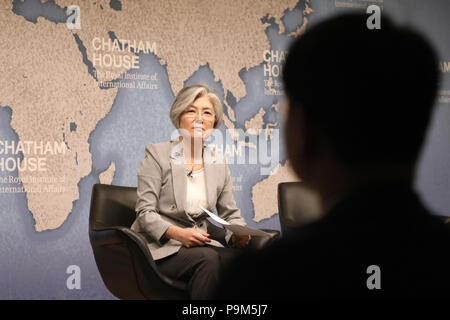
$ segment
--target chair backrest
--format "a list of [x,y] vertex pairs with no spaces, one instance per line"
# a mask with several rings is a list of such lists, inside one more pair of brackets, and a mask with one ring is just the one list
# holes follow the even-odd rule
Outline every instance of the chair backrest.
[[130,227],[136,218],[135,209],[137,197],[137,187],[129,187],[100,184],[94,184],[92,192],[89,225],[90,230],[94,229],[97,227],[102,228],[112,226],[119,226]]
[[307,224],[321,218],[322,212],[319,200],[316,194],[304,186],[302,182],[286,182],[278,184],[278,204],[280,224],[283,235],[289,234],[291,230],[299,226]]

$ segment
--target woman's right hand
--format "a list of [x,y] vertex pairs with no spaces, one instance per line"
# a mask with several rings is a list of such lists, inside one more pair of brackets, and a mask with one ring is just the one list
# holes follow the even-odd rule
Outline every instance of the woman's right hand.
[[197,246],[204,246],[206,242],[210,242],[209,236],[211,235],[207,233],[201,229],[195,228],[182,228],[172,225],[167,229],[166,234],[165,232],[166,237],[179,241],[187,248]]

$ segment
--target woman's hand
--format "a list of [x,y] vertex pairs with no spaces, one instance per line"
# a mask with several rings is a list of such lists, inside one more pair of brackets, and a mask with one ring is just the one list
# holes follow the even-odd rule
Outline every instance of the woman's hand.
[[204,246],[206,242],[210,242],[212,240],[208,238],[211,235],[207,233],[201,229],[195,228],[182,228],[175,226],[170,226],[165,233],[166,237],[179,241],[187,248],[197,246]]
[[233,234],[232,237],[232,244],[237,247],[240,248],[247,246],[251,238],[251,236],[249,235],[238,236]]

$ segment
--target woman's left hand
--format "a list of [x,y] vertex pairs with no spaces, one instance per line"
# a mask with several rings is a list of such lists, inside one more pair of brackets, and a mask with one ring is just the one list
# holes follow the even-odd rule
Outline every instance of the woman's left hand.
[[251,238],[251,236],[249,235],[238,236],[233,234],[232,237],[232,244],[239,248],[241,248],[247,246]]

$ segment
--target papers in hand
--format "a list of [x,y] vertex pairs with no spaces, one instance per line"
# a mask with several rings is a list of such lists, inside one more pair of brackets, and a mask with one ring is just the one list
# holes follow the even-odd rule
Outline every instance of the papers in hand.
[[201,206],[200,207],[201,209],[209,215],[212,219],[220,224],[226,229],[230,230],[231,231],[235,234],[239,236],[242,235],[265,236],[271,236],[270,234],[261,230],[248,227],[229,223],[208,210]]

